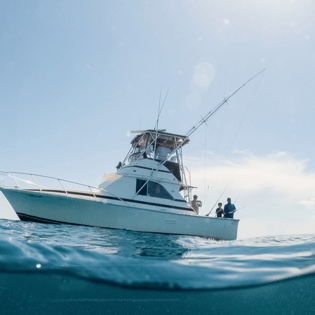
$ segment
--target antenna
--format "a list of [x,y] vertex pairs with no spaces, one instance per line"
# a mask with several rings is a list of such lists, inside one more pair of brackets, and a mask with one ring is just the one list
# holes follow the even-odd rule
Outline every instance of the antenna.
[[234,95],[249,82],[261,73],[267,69],[265,68],[252,77],[243,84],[231,94],[223,100],[217,105],[209,112],[194,126],[186,133],[187,138],[188,137],[192,134],[202,125],[207,122],[208,119],[221,107],[226,103],[227,103],[230,98]]
[[161,99],[162,89],[162,85],[161,83],[160,91],[159,102],[158,111],[157,120],[155,126],[154,130],[155,129],[158,130],[158,126],[160,113],[160,107]]
[[160,115],[162,111],[167,97],[170,87],[168,87],[168,89],[164,98],[164,100],[162,106],[160,107],[161,96],[162,90],[162,86],[161,84],[160,95],[159,104],[158,111],[158,115],[155,127],[155,128],[153,129],[158,130],[158,127]]

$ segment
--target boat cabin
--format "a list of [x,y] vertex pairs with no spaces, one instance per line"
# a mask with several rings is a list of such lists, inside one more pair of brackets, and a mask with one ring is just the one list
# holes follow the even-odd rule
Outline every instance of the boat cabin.
[[[171,201],[177,203],[181,203],[180,209],[183,209],[182,202],[189,203],[191,198],[190,193],[194,187],[188,185],[185,174],[182,158],[182,147],[190,142],[187,136],[168,133],[163,130],[146,130],[132,133],[139,133],[131,140],[131,147],[123,162],[118,162],[116,174],[105,174],[102,183],[98,186],[110,193],[124,195],[125,198],[134,199],[145,202],[160,202],[163,200],[168,203]],[[176,207],[175,203],[172,207]]]

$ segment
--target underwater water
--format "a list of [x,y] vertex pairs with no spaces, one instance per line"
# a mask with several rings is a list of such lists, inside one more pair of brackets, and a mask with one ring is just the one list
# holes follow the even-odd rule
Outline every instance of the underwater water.
[[18,221],[0,220],[0,314],[91,314],[266,314],[315,314],[315,235],[292,235],[254,238],[232,241],[215,241],[204,238],[132,232],[80,226],[43,224]]

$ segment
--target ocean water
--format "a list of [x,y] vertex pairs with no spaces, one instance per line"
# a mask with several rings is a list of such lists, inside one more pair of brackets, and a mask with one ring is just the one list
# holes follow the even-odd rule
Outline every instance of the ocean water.
[[44,224],[0,219],[0,314],[81,314],[315,314],[315,235],[292,235],[254,238],[232,241],[215,241],[204,238],[143,233],[88,227]]

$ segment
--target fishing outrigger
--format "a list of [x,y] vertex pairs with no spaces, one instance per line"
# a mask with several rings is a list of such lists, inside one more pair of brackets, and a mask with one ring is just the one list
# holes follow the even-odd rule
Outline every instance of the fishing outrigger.
[[[216,239],[233,240],[237,238],[238,219],[223,219],[199,215],[192,207],[191,192],[194,187],[187,180],[183,165],[182,148],[190,141],[189,137],[237,92],[262,71],[246,82],[214,108],[184,135],[172,134],[158,128],[159,114],[155,128],[141,131],[135,131],[136,135],[131,142],[131,147],[125,159],[117,165],[117,172],[113,174],[105,173],[102,183],[97,187],[90,186],[50,177],[32,174],[1,172],[8,179],[13,180],[13,185],[9,186],[3,183],[0,189],[10,203],[21,220],[48,223],[61,223],[146,232],[202,236]],[[54,179],[62,188],[52,188],[39,184],[39,180]],[[75,184],[85,188],[79,190],[65,187]],[[27,181],[24,176],[30,177]]]

